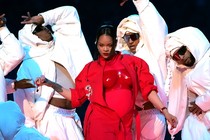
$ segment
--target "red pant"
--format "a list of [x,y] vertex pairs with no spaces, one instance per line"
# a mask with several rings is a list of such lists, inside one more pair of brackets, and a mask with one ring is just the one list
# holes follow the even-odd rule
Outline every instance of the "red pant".
[[113,110],[97,105],[90,103],[90,104],[87,111],[86,110],[86,115],[84,128],[85,132],[85,140],[132,140],[133,137],[131,127],[132,129],[133,114],[133,110],[121,119]]

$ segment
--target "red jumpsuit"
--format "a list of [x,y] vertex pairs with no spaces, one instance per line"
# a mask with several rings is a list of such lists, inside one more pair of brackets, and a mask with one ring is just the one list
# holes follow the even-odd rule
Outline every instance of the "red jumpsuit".
[[[77,107],[84,103],[88,98],[90,102],[87,108],[84,123],[84,130],[85,140],[133,140],[132,129],[132,123],[135,110],[134,109],[134,105],[137,93],[139,89],[145,100],[148,100],[147,97],[151,90],[157,90],[156,86],[154,86],[154,80],[153,76],[149,72],[149,68],[145,61],[139,58],[133,56],[127,55],[122,55],[118,52],[111,60],[107,61],[100,56],[98,60],[88,63],[81,72],[76,79],[76,85],[75,89],[71,89],[72,95],[72,106]],[[88,94],[85,88],[88,85],[90,85],[92,89],[92,94]]]

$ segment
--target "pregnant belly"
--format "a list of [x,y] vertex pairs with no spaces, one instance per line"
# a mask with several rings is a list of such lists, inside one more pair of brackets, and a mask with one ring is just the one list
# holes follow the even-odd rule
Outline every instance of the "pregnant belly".
[[120,117],[122,117],[128,113],[132,110],[133,110],[133,106],[134,102],[133,96],[130,90],[128,89],[114,89],[116,90],[111,90],[106,92],[106,101],[109,107],[114,110],[118,113]]

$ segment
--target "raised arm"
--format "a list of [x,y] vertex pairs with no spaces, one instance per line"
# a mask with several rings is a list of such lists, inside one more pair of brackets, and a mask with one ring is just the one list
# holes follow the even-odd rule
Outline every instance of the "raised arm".
[[29,11],[28,13],[27,11],[27,15],[23,15],[22,17],[24,20],[20,23],[23,24],[34,24],[39,25],[43,24],[43,26],[47,25],[51,25],[51,26],[55,25],[59,25],[68,24],[74,23],[75,26],[75,23],[78,23],[80,27],[80,25],[79,16],[76,9],[72,6],[62,6],[60,7],[37,14],[39,15],[31,16]]
[[165,54],[164,41],[165,37],[168,33],[168,28],[166,23],[164,19],[160,14],[154,5],[148,0],[133,0],[134,5],[135,5],[138,12],[140,16],[140,26],[142,33],[142,34],[144,37],[144,42],[150,49],[150,50],[156,58],[157,59],[160,66],[161,71],[165,80],[167,71],[166,68],[166,59]]

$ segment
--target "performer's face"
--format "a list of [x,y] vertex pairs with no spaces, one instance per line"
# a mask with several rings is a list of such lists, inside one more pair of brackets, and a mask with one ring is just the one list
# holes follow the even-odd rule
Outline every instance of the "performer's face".
[[139,40],[140,36],[139,33],[136,33],[126,32],[124,36],[123,37],[124,40],[128,46],[131,52],[134,54],[136,53],[136,49],[140,39]]
[[113,55],[115,47],[113,44],[113,40],[112,40],[111,36],[103,34],[103,35],[100,36],[97,43],[97,47],[100,54],[103,58],[108,59]]
[[52,40],[53,39],[51,31],[46,27],[44,26],[37,26],[33,32],[32,33],[37,36],[39,37],[37,38],[39,38],[43,41],[48,41],[48,42]]
[[173,60],[177,62],[178,64],[182,64],[189,67],[193,66],[195,62],[195,59],[191,52],[188,50],[186,46],[181,46],[178,50],[174,52],[172,56],[171,56]]

